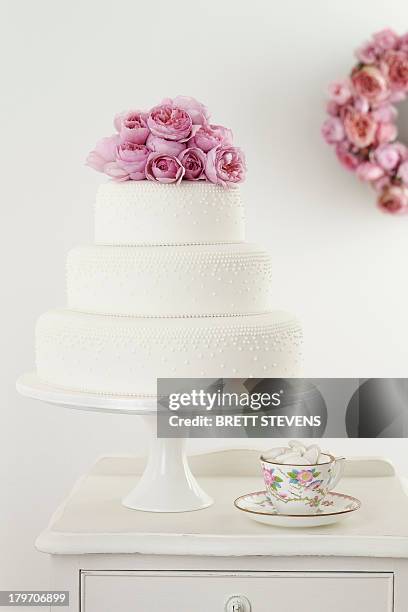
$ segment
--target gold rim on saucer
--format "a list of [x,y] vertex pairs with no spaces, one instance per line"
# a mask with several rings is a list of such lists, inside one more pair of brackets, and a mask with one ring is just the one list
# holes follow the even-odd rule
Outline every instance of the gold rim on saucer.
[[355,497],[345,494],[334,492],[330,492],[326,495],[330,496],[330,495],[347,500],[356,506],[350,509],[341,510],[337,512],[323,512],[312,514],[283,514],[276,511],[274,513],[257,511],[244,508],[238,504],[242,500],[251,496],[261,495],[262,493],[267,499],[266,490],[261,490],[240,496],[234,500],[234,506],[241,511],[251,514],[292,518],[312,518],[328,516],[335,516],[350,513],[360,509],[361,507],[361,501]]

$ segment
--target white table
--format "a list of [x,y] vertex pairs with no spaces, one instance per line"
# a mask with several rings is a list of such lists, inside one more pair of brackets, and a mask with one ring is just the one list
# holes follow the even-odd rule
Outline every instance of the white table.
[[281,611],[329,612],[405,612],[408,608],[408,499],[403,481],[397,477],[392,464],[380,459],[350,460],[338,490],[357,496],[362,500],[362,509],[339,524],[312,529],[291,529],[273,528],[253,522],[233,507],[234,497],[261,488],[256,451],[235,451],[230,450],[189,458],[194,474],[215,499],[215,504],[204,510],[179,514],[155,514],[127,509],[119,501],[143,471],[143,461],[133,458],[102,458],[75,486],[70,496],[53,517],[49,526],[37,539],[37,549],[51,554],[52,588],[71,591],[71,610],[86,612],[156,612],[163,609],[173,612],[221,612],[230,598],[239,596],[238,600],[232,599],[226,609],[248,612],[250,603],[253,612]]

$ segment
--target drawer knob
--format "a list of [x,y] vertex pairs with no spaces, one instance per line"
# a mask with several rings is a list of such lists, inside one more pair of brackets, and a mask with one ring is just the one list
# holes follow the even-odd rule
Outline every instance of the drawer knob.
[[225,605],[225,612],[251,612],[251,606],[249,600],[245,596],[239,595],[235,595],[230,597],[227,601]]

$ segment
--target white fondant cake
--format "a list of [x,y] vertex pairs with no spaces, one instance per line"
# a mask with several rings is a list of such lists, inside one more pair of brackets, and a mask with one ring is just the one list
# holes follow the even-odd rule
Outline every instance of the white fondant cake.
[[121,183],[110,182],[100,186],[97,193],[95,209],[95,240],[96,244],[117,245],[146,245],[220,243],[242,242],[244,238],[244,213],[238,186],[232,186],[226,189],[218,185],[202,182],[185,181],[180,184],[164,184],[148,181],[128,181]]
[[271,263],[269,256],[253,245],[245,244],[226,245],[207,245],[160,247],[129,247],[95,246],[76,248],[69,253],[67,269],[68,307],[79,311],[107,314],[150,316],[235,315],[270,311]]
[[232,317],[207,317],[166,319],[161,318],[108,317],[63,310],[42,314],[37,325],[37,361],[38,373],[41,378],[61,387],[114,394],[129,394],[152,395],[156,394],[156,377],[288,377],[295,376],[299,371],[300,330],[298,325],[290,315],[280,312],[266,314]]
[[95,214],[97,246],[75,248],[69,253],[67,269],[68,310],[51,311],[41,316],[36,327],[37,374],[46,383],[68,389],[120,395],[155,395],[157,377],[289,377],[299,375],[301,332],[298,322],[291,315],[271,311],[271,263],[268,255],[253,245],[243,243],[243,215],[238,186],[227,189],[212,184],[186,181],[178,185],[167,185],[146,181],[130,181],[123,183],[109,182],[98,190]]

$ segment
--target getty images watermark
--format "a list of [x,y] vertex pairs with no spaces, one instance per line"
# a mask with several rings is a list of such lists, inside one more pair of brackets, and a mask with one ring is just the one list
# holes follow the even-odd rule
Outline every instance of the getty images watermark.
[[[227,427],[236,428],[252,426],[269,427],[307,427],[321,427],[321,415],[281,414],[244,414],[241,409],[247,409],[255,412],[280,407],[282,402],[283,390],[271,393],[226,392],[219,389],[211,392],[201,389],[193,389],[189,392],[185,391],[180,393],[173,392],[168,395],[168,410],[175,412],[181,410],[182,414],[168,415],[168,422],[171,427]],[[236,414],[224,414],[226,408],[230,413],[233,409]],[[216,410],[217,414],[201,414]]]
[[210,437],[239,438],[305,437],[408,437],[408,379],[254,379],[158,379],[158,400],[157,437],[190,437],[205,438]]
[[234,392],[225,392],[220,390],[209,392],[202,388],[177,393],[177,392],[170,393],[168,397],[168,406],[170,410],[177,410],[190,407],[202,408],[208,411],[212,410],[216,407],[248,407],[254,410],[273,406],[275,407],[281,405],[281,395],[284,391],[275,392],[271,394],[267,393],[256,393],[250,394],[247,392],[242,393]]

